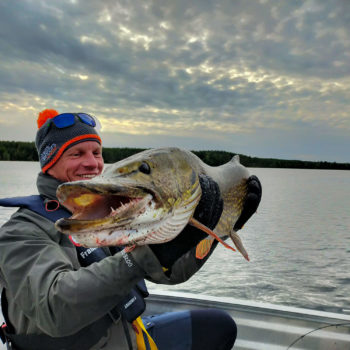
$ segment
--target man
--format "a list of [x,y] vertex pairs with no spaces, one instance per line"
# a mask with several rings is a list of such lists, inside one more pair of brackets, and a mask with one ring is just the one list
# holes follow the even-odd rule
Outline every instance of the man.
[[[134,321],[143,311],[143,299],[147,294],[140,284],[144,278],[156,283],[171,284],[180,283],[191,277],[205,262],[196,260],[194,252],[196,244],[204,237],[202,232],[188,225],[176,239],[164,245],[141,246],[128,253],[114,249],[99,249],[105,256],[96,258],[92,263],[86,264],[80,260],[77,249],[67,237],[56,230],[49,214],[53,212],[63,213],[65,208],[57,208],[56,188],[64,182],[91,178],[100,174],[104,168],[101,140],[96,130],[96,120],[85,113],[74,114],[70,113],[60,114],[53,110],[46,110],[39,115],[36,142],[42,172],[38,174],[37,187],[47,213],[38,211],[39,204],[30,200],[28,205],[23,205],[0,230],[0,282],[3,289],[2,297],[3,311],[7,324],[4,330],[14,349],[135,349],[136,335],[139,350],[144,348],[173,350],[178,349],[232,349],[236,335],[235,322],[225,313],[215,310],[175,313],[152,318],[150,333],[153,338],[146,336],[147,332],[141,331],[142,323]],[[204,217],[205,225],[214,228],[221,214],[222,202],[217,185],[210,178],[200,179],[203,194],[195,215]],[[130,295],[137,301],[131,315],[123,312],[121,307]],[[170,339],[161,335],[173,333]]]

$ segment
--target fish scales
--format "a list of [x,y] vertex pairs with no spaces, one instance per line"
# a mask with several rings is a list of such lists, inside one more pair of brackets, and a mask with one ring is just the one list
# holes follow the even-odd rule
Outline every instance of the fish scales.
[[243,209],[244,199],[247,194],[247,190],[246,181],[242,180],[240,183],[234,186],[227,191],[222,194],[224,204],[224,208],[220,220],[217,225],[214,231],[220,236],[224,236],[228,234],[233,227],[235,223],[239,217]]

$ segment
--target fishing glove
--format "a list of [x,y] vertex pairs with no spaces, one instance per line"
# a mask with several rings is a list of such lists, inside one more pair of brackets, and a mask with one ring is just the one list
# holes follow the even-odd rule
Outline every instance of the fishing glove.
[[[188,224],[179,235],[172,240],[162,244],[155,244],[149,245],[163,267],[170,268],[174,263],[178,259],[187,252],[194,247],[203,239],[207,237],[207,234],[200,230]],[[223,207],[223,201],[220,194],[220,190],[218,184],[210,177],[206,175],[199,175],[199,180],[202,192],[202,195],[194,213],[193,217],[209,228],[213,230],[218,222],[222,213]]]
[[256,211],[258,207],[261,200],[262,192],[262,187],[260,182],[258,178],[254,175],[253,175],[248,178],[247,183],[247,195],[244,203],[242,212],[240,216],[234,226],[234,230],[236,231],[240,230],[243,226]]

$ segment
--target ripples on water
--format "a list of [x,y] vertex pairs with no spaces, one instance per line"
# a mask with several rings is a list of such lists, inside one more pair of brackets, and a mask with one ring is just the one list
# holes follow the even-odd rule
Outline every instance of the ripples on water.
[[[249,171],[258,176],[263,186],[263,196],[258,212],[248,222],[240,234],[251,259],[249,263],[240,255],[219,246],[203,268],[187,282],[176,286],[162,286],[149,283],[150,288],[190,292],[218,296],[228,296],[241,299],[337,312],[350,308],[349,296],[350,292],[350,171],[282,169],[262,169],[254,168]],[[37,193],[35,183],[39,167],[36,163],[26,162],[0,162],[0,197],[32,194]],[[0,224],[14,211],[0,207]]]

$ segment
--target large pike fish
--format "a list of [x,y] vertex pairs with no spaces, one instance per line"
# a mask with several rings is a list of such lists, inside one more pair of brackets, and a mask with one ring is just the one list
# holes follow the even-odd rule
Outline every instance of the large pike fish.
[[[197,257],[205,257],[214,239],[230,236],[237,248],[248,261],[248,256],[239,237],[233,228],[242,211],[247,192],[248,169],[241,165],[237,156],[227,163],[217,167],[208,166],[191,152],[177,148],[149,149],[106,167],[102,174],[92,179],[61,184],[57,191],[57,197],[64,206],[73,213],[71,218],[58,220],[56,224],[57,230],[71,235],[77,242],[86,247],[109,246],[129,246],[162,243],[169,241],[176,237],[188,223],[198,227],[210,235],[197,246]],[[201,196],[201,189],[199,181],[199,174],[206,174],[216,181],[220,189],[224,204],[221,217],[213,232],[192,217]]]

